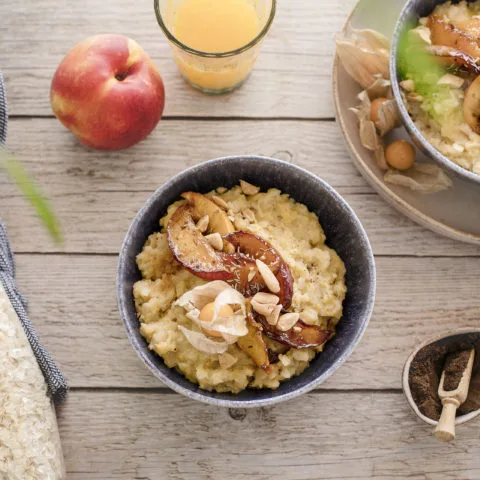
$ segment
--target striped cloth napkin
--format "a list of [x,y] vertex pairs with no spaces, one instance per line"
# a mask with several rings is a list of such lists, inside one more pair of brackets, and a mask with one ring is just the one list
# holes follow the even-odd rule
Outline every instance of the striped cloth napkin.
[[[0,284],[5,291],[22,324],[24,330],[49,389],[50,394],[55,402],[60,401],[66,397],[68,387],[64,377],[45,349],[40,342],[38,336],[33,328],[28,316],[26,299],[18,292],[15,282],[15,266],[13,256],[8,239],[6,229],[0,218]],[[0,72],[0,149],[6,140],[8,115],[7,110],[6,95],[2,75]]]
[[4,144],[6,140],[8,112],[7,108],[6,97],[2,74],[0,73],[0,145]]

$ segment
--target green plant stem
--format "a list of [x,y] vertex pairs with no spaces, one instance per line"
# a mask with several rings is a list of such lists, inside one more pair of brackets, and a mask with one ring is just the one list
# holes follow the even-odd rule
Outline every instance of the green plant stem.
[[38,216],[41,220],[56,243],[63,244],[63,239],[60,227],[49,201],[41,192],[39,188],[35,183],[33,179],[28,175],[23,166],[15,157],[4,149],[0,147],[0,168],[4,169],[12,181],[16,184],[19,189],[25,196],[34,208]]

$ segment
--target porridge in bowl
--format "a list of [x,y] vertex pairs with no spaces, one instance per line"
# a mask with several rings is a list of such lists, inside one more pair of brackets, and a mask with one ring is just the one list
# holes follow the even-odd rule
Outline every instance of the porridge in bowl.
[[258,188],[243,181],[229,190],[222,188],[205,195],[194,192],[183,192],[182,199],[170,205],[166,215],[160,219],[160,231],[150,235],[136,261],[143,278],[135,283],[133,291],[141,333],[151,349],[163,358],[167,366],[176,369],[192,382],[207,390],[237,393],[247,388],[278,388],[281,382],[301,373],[335,333],[335,328],[342,315],[342,306],[346,293],[344,264],[336,252],[325,245],[325,235],[316,215],[277,189],[260,192]]
[[408,112],[426,140],[450,160],[467,170],[480,174],[480,1],[468,2],[463,0],[459,2],[448,2],[438,5],[428,17],[421,18],[418,25],[409,31],[402,48],[399,48],[399,55],[398,63],[405,102]]

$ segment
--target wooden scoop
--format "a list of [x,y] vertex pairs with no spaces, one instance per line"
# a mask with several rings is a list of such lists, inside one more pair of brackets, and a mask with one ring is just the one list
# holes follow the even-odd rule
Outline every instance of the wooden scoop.
[[442,373],[438,391],[438,395],[442,402],[443,408],[441,416],[437,426],[434,432],[436,438],[443,442],[452,441],[455,437],[455,426],[456,412],[459,406],[464,403],[468,395],[468,391],[471,377],[474,360],[475,350],[472,349],[459,383],[456,389],[448,391],[444,390],[445,378],[445,369]]

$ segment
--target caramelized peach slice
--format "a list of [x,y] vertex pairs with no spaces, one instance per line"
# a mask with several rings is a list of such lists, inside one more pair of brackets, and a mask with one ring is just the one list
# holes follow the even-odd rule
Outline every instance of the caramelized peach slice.
[[274,326],[270,325],[262,315],[255,313],[255,320],[262,325],[264,334],[278,342],[293,348],[299,349],[319,346],[323,344],[329,339],[333,332],[329,330],[324,330],[317,326],[305,324],[302,320],[298,320],[294,326],[289,330],[284,332],[279,330]]
[[452,47],[439,45],[426,46],[426,50],[437,58],[438,62],[442,63],[446,68],[453,67],[465,70],[473,73],[480,74],[480,65],[477,64],[475,59],[470,55]]
[[472,83],[465,92],[464,103],[463,107],[465,120],[475,133],[480,134],[480,76],[478,76]]
[[[280,291],[278,294],[280,298],[280,302],[285,308],[289,308],[291,304],[293,293],[293,277],[289,268],[280,255],[267,241],[256,235],[241,231],[228,234],[224,239],[233,245],[237,252],[225,261],[233,261],[237,262],[236,274],[234,279],[232,279],[232,286],[247,296],[250,297],[261,291],[266,290],[266,286],[262,277],[256,270],[255,259],[261,259],[272,270],[280,284]],[[252,271],[256,272],[253,278],[249,278]]]
[[249,233],[241,231],[237,231],[226,236],[225,239],[233,245],[237,251],[253,259],[259,259],[269,266],[269,267],[275,275],[283,261],[280,255],[269,243],[259,236]]
[[229,280],[233,275],[224,265],[219,255],[208,243],[200,232],[196,227],[192,217],[190,206],[183,205],[176,210],[170,219],[167,228],[167,235],[169,246],[176,260],[192,273],[207,280]]
[[465,53],[475,59],[480,57],[480,46],[476,35],[472,36],[473,30],[464,25],[462,29],[462,24],[456,25],[450,22],[446,18],[431,14],[428,18],[427,25],[431,32],[431,39],[432,45],[441,45],[451,47]]
[[266,286],[261,278],[257,273],[250,281],[249,278],[252,272],[256,271],[255,261],[243,254],[236,252],[237,253],[230,254],[220,253],[220,257],[221,257],[226,269],[232,273],[232,277],[227,282],[234,288],[247,297],[251,297]]
[[199,193],[188,191],[190,192],[183,192],[181,196],[186,199],[191,208],[193,219],[196,221],[208,214],[209,220],[208,233],[219,233],[223,236],[236,231],[226,212],[211,200]]
[[268,351],[262,336],[262,326],[254,319],[251,310],[247,314],[247,325],[248,331],[247,335],[240,337],[237,341],[237,345],[252,358],[256,365],[263,369],[267,374],[271,373],[271,369]]
[[280,267],[276,275],[278,282],[279,280],[280,290],[277,294],[280,299],[279,303],[282,304],[285,309],[288,309],[291,305],[292,300],[293,296],[293,286],[294,280],[292,275],[290,269],[287,264],[283,262]]

